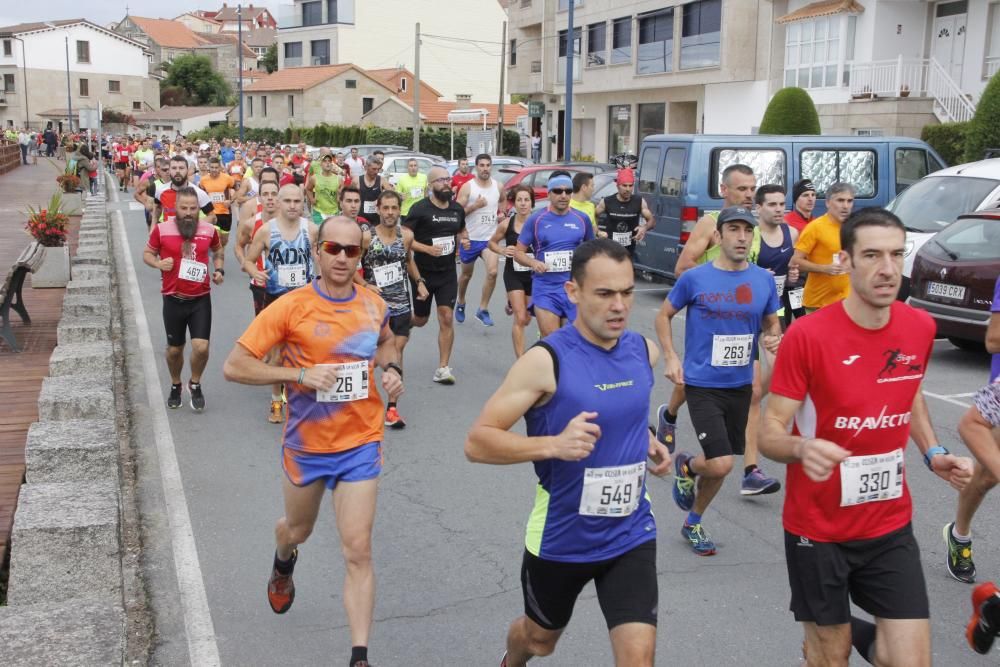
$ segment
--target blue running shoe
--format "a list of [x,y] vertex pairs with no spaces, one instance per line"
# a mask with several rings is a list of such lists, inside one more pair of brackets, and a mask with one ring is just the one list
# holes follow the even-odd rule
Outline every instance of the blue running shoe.
[[744,476],[741,485],[741,495],[748,496],[770,494],[777,492],[781,487],[780,481],[769,477],[758,467],[748,474]]
[[485,326],[490,327],[494,326],[494,322],[492,319],[488,310],[479,309],[476,314],[476,318]]
[[689,461],[694,457],[686,452],[681,452],[674,458],[675,474],[675,478],[672,493],[674,501],[681,510],[686,511],[690,511],[693,506],[695,495],[695,481],[688,469]]
[[716,554],[716,547],[705,531],[701,523],[692,525],[684,524],[681,529],[681,533],[684,538],[688,540],[695,554],[702,556],[710,556]]
[[666,421],[665,416],[667,409],[667,404],[661,404],[657,410],[657,426],[655,436],[658,441],[666,446],[671,454],[674,453],[676,444],[675,440],[676,424],[672,424]]
[[454,319],[459,323],[464,323],[465,319],[465,304],[456,304],[454,314]]

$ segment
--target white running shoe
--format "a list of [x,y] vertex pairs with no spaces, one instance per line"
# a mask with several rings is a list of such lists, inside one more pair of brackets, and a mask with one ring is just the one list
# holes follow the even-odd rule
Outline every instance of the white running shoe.
[[434,374],[433,379],[434,382],[442,384],[451,385],[455,384],[455,378],[449,365],[437,369]]

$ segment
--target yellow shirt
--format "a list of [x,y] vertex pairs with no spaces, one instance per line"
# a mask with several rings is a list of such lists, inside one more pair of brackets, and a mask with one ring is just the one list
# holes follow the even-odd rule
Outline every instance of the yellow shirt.
[[[841,224],[832,219],[827,213],[810,222],[804,229],[796,242],[795,249],[804,252],[808,261],[822,265],[829,265],[833,263],[833,256],[841,251],[840,234]],[[842,300],[848,295],[850,288],[849,276],[845,274],[833,276],[822,273],[810,272],[807,276],[803,297],[803,305],[807,308],[820,308]]]
[[596,206],[593,202],[587,201],[578,201],[571,198],[570,203],[571,207],[584,213],[588,216],[592,224],[596,236],[597,231],[596,210]]

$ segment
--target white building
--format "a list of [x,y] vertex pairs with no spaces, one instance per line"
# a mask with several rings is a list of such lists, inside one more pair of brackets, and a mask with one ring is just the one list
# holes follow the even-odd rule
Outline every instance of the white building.
[[[471,94],[474,99],[497,100],[499,95],[500,61],[500,44],[505,11],[499,0],[462,0],[456,4],[436,0],[295,0],[294,5],[284,4],[279,11],[278,48],[279,68],[347,63],[370,69],[401,66],[414,71],[415,23],[421,24],[421,78],[432,81],[445,98],[453,99],[459,94]],[[475,44],[457,41],[463,38],[490,41],[494,44]]]
[[1000,2],[985,0],[703,0],[642,0],[621,4],[589,0],[575,0],[574,38],[568,40],[568,0],[517,0],[509,5],[510,38],[507,67],[510,93],[527,94],[540,116],[532,119],[533,129],[542,130],[545,159],[563,155],[566,65],[569,48],[574,53],[573,144],[570,151],[603,160],[619,152],[637,153],[643,137],[659,132],[755,133],[771,95],[786,84],[804,87],[816,101],[824,134],[901,134],[916,137],[927,123],[970,118],[988,77],[1000,68]]
[[[66,123],[68,95],[74,112],[85,108],[96,109],[99,101],[108,109],[128,114],[159,108],[159,83],[148,73],[149,53],[142,44],[83,19],[73,19],[41,23],[28,23],[0,28],[0,74],[3,86],[0,96],[0,124],[6,127],[22,127],[27,120],[32,128],[39,129],[49,121],[61,127]],[[73,127],[78,127],[75,117]]]
[[160,135],[165,134],[173,135],[179,133],[183,135],[212,126],[219,124],[227,124],[227,114],[234,108],[229,106],[211,107],[165,106],[155,111],[134,114],[136,125],[147,133]]

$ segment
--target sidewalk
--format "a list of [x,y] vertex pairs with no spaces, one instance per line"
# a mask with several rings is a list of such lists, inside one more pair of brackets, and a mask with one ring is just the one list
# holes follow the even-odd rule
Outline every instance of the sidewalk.
[[[0,413],[0,563],[6,555],[18,491],[24,476],[25,466],[24,452],[28,428],[38,417],[37,403],[42,381],[48,374],[49,357],[56,345],[56,330],[61,315],[65,289],[30,289],[31,279],[29,275],[23,293],[25,304],[32,321],[32,325],[24,325],[12,311],[12,325],[22,353],[15,353],[0,341],[0,403],[4,408]],[[36,165],[21,166],[0,176],[0,269],[4,275],[32,239],[22,230],[26,220],[25,211],[29,205],[36,208],[47,204],[51,196],[59,187],[55,180],[63,168],[63,163],[40,157]],[[78,215],[71,218],[69,242],[72,254],[76,249],[79,219]],[[80,195],[64,195],[64,205],[69,212],[81,211]]]

